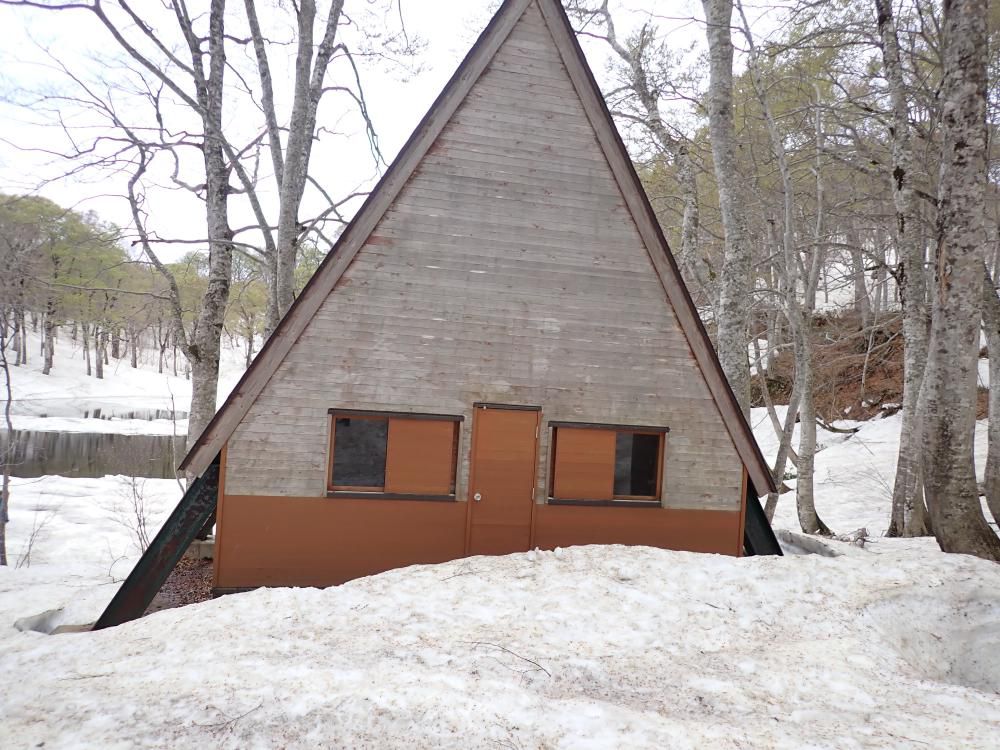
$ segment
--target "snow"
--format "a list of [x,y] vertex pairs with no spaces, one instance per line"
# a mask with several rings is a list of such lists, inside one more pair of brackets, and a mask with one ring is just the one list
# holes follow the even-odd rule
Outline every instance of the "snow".
[[[113,476],[86,479],[46,476],[37,478],[12,478],[11,484],[10,519],[7,544],[9,567],[0,569],[0,633],[17,619],[53,609],[65,608],[52,624],[92,622],[103,610],[139,556],[140,550],[129,525],[133,525],[131,477]],[[144,500],[150,536],[156,531],[181,497],[177,481],[158,479],[136,479],[136,486]]]
[[[12,368],[13,412],[18,417],[54,417],[83,419],[88,416],[87,424],[72,430],[86,432],[110,431],[134,433],[127,415],[134,414],[140,416],[157,411],[167,412],[188,410],[191,396],[191,382],[183,377],[157,373],[156,353],[144,353],[137,369],[131,369],[128,358],[112,360],[105,368],[104,380],[86,376],[81,346],[70,341],[65,331],[55,346],[54,367],[49,375],[42,375],[43,360],[37,353],[37,337],[33,336],[28,342],[32,347],[27,365]],[[223,402],[241,375],[243,366],[242,353],[224,339],[218,395],[218,404]],[[99,409],[104,417],[125,417],[110,422],[122,429],[117,430],[93,424],[99,421],[92,416]],[[156,426],[151,434],[172,434],[157,431],[163,426]],[[18,423],[14,429],[28,429]],[[179,373],[183,358],[179,356]]]
[[12,422],[15,430],[24,431],[88,433],[106,433],[136,435],[186,435],[188,419],[173,420],[167,419],[126,419],[115,417],[109,419],[74,417],[48,417],[12,415]]
[[641,548],[578,547],[396,570],[331,589],[263,590],[160,613],[109,631],[52,636],[9,630],[0,635],[5,680],[0,681],[5,746],[67,746],[360,747],[740,748],[995,747],[999,715],[1000,567],[970,558],[901,551],[874,556],[861,552],[830,558],[815,556],[740,559]]
[[[871,537],[881,537],[887,529],[891,511],[892,488],[898,454],[902,415],[898,413],[890,416],[863,422],[841,420],[830,425],[840,429],[858,429],[854,434],[830,432],[818,426],[814,482],[817,511],[826,524],[836,533],[847,533],[866,527]],[[764,408],[753,408],[750,420],[755,436],[768,463],[772,466],[778,447],[778,439]],[[780,496],[774,522],[776,528],[798,529],[793,491]],[[978,481],[983,481],[988,441],[986,419],[976,424],[975,450]],[[784,484],[795,488],[794,469],[789,462]],[[776,406],[776,412],[782,423],[788,407]],[[800,427],[797,423],[793,435],[793,447],[798,444]],[[877,540],[875,544],[886,544],[889,540]],[[928,542],[933,545],[932,540],[920,540],[916,543]]]

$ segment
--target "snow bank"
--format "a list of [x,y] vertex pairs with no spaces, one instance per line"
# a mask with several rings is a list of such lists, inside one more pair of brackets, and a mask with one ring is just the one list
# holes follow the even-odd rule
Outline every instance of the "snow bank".
[[[1000,643],[987,624],[1000,614],[1000,567],[965,557],[906,553],[880,556],[875,566],[867,554],[739,559],[641,548],[582,547],[403,569],[324,590],[264,590],[159,613],[110,631],[54,636],[9,632],[0,640],[5,678],[0,684],[0,703],[6,708],[0,736],[3,746],[305,747],[794,748],[918,747],[995,748],[1000,712]],[[927,631],[942,647],[927,655],[912,638]],[[966,635],[978,625],[982,636],[973,643]]]
[[[156,361],[141,361],[136,369],[131,368],[128,359],[112,360],[105,368],[105,377],[101,380],[86,376],[82,349],[63,335],[56,343],[53,369],[48,376],[41,373],[43,361],[32,348],[27,366],[11,367],[14,414],[24,417],[57,417],[82,418],[99,410],[105,418],[160,411],[188,411],[191,395],[191,383],[186,378],[157,373]],[[242,354],[224,340],[218,398],[221,405],[243,372]],[[29,343],[34,347],[37,337],[32,336]],[[75,431],[100,431],[82,428]],[[16,424],[16,429],[30,429]]]
[[[871,536],[877,538],[884,534],[890,518],[892,490],[898,453],[902,416],[898,413],[889,417],[862,422],[843,420],[835,422],[833,426],[843,429],[858,428],[853,434],[835,433],[817,427],[817,450],[814,481],[817,510],[827,525],[837,533],[848,533],[860,528],[867,528]],[[764,408],[751,409],[751,423],[755,436],[768,463],[772,466],[779,442]],[[794,492],[781,495],[773,524],[778,528],[798,529]],[[987,445],[987,421],[977,422],[975,438],[977,477],[982,481],[985,467]],[[789,462],[785,482],[790,488],[795,486],[794,469]],[[800,425],[796,425],[793,437],[793,447],[798,445]],[[784,418],[786,406],[777,406],[776,410],[780,419]]]
[[[138,543],[133,531],[135,514],[132,508],[133,489],[132,478],[120,476],[86,479],[47,476],[33,479],[13,478],[11,485],[10,522],[7,528],[7,548],[10,567],[0,569],[0,634],[18,619],[53,609],[63,610],[52,624],[93,622],[103,610],[140,555]],[[150,539],[180,499],[180,489],[176,481],[160,479],[137,479],[135,489],[142,498]],[[3,671],[3,658],[0,654],[0,675]],[[10,746],[0,740],[0,747]]]
[[22,431],[116,434],[135,435],[160,435],[167,436],[174,435],[183,436],[187,434],[188,419],[171,420],[167,419],[129,419],[115,418],[105,419],[74,417],[46,417],[13,415],[12,420],[14,429]]

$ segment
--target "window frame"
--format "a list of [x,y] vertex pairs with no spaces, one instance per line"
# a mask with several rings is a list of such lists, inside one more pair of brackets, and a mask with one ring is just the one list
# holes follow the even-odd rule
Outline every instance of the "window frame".
[[[438,414],[338,408],[328,408],[328,435],[326,481],[326,497],[331,498],[431,501],[444,502],[457,501],[458,479],[458,470],[462,425],[465,419],[464,415]],[[392,419],[433,421],[452,423],[454,432],[451,454],[452,493],[446,494],[385,492],[385,478],[389,470],[389,437]],[[339,485],[333,484],[333,473],[335,446],[336,419],[345,417],[360,419],[385,419],[387,424],[385,473],[382,487],[366,487]]]
[[[662,426],[634,425],[566,421],[550,421],[548,425],[550,429],[550,442],[546,500],[547,504],[607,507],[662,507],[664,470],[667,436],[670,431],[670,427]],[[657,458],[655,495],[647,496],[625,495],[615,495],[613,489],[615,479],[612,475],[612,499],[576,498],[560,498],[554,496],[557,464],[558,434],[560,428],[567,429],[580,429],[610,431],[616,434],[621,433],[656,435],[659,439]]]

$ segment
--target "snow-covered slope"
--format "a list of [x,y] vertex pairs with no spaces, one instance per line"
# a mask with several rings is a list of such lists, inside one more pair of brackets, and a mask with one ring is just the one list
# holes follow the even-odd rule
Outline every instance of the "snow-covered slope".
[[[7,546],[9,567],[0,567],[0,634],[9,629],[15,620],[51,609],[64,609],[50,624],[93,622],[112,597],[119,583],[128,575],[140,552],[133,529],[136,525],[135,498],[140,497],[150,539],[182,496],[178,483],[172,480],[110,476],[94,479],[45,476],[37,478],[16,478],[12,480]],[[0,675],[3,671],[3,656],[0,652]]]
[[2,664],[0,742],[4,747],[125,747],[620,748],[995,748],[1000,717],[1000,567],[970,558],[900,552],[873,557],[863,551],[832,559],[818,556],[744,559],[623,547],[584,547],[403,569],[329,589],[260,591],[160,613],[109,631],[54,636],[6,631],[0,641]]
[[[142,423],[155,412],[188,412],[192,384],[181,375],[173,377],[169,361],[164,374],[158,373],[156,358],[147,353],[134,370],[127,359],[113,360],[106,366],[103,379],[87,376],[81,347],[64,336],[56,342],[53,370],[49,375],[42,375],[43,359],[33,351],[26,366],[11,367],[15,428],[81,431],[97,431],[92,418],[98,409],[104,419],[119,427],[121,432],[142,433]],[[242,354],[224,340],[218,399],[222,403],[243,372]],[[21,417],[43,417],[63,419],[49,423],[21,421]],[[183,359],[179,356],[178,372],[183,373]],[[127,419],[133,413],[138,419]],[[170,434],[169,430],[158,434]]]
[[[866,527],[872,537],[880,537],[887,529],[891,511],[891,497],[899,446],[902,415],[896,414],[888,417],[862,422],[843,420],[832,425],[842,429],[858,428],[858,432],[852,434],[836,433],[817,427],[817,449],[814,480],[817,510],[826,523],[837,533],[845,533]],[[764,408],[754,408],[751,415],[751,423],[756,438],[768,462],[772,464],[779,444]],[[798,529],[794,492],[781,495],[775,517],[775,527]],[[986,419],[976,425],[975,448],[978,479],[982,482],[988,444]],[[785,483],[794,489],[794,468],[788,463],[789,477]],[[776,410],[780,419],[784,419],[786,406],[777,406]],[[798,444],[799,426],[795,425],[793,447]]]

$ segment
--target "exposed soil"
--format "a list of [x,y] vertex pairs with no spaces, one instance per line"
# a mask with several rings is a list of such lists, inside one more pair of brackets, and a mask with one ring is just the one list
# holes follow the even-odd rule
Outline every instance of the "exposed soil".
[[[838,315],[818,315],[814,317],[813,336],[814,364],[814,396],[817,415],[825,421],[840,419],[867,420],[879,415],[890,415],[901,409],[903,373],[903,339],[900,319],[892,318],[876,329],[862,332],[860,318],[855,313]],[[766,373],[766,383],[775,404],[787,404],[791,394],[794,377],[794,356],[790,346],[782,351]],[[765,406],[761,390],[765,378],[758,375],[751,379],[752,406]],[[988,393],[985,389],[979,389],[977,418],[986,419]]]
[[[835,316],[819,315],[814,317],[813,331],[814,369],[814,397],[817,414],[825,421],[847,418],[862,420],[897,410],[902,400],[903,342],[899,319],[889,319],[887,323],[872,330],[862,332],[860,319],[855,313]],[[794,377],[794,357],[789,347],[781,352],[766,374],[767,385],[775,403],[789,403]],[[764,406],[761,390],[763,379],[755,375],[752,386],[753,406]]]
[[184,556],[178,563],[146,611],[146,614],[164,609],[182,606],[211,599],[212,595],[213,563],[212,559],[197,559]]

